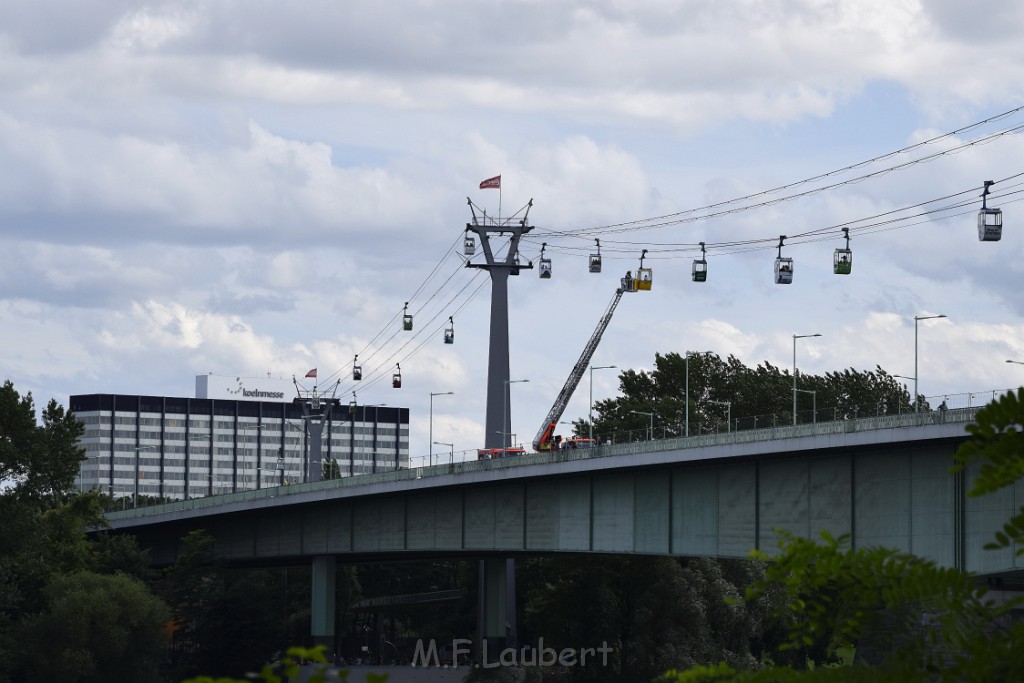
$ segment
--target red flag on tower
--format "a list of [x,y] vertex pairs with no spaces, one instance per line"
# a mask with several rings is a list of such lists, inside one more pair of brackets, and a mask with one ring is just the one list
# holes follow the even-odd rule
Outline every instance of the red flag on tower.
[[312,369],[306,373],[305,377],[308,378],[316,378],[317,376],[317,368]]
[[492,188],[499,189],[501,188],[501,175],[499,175],[485,180],[480,183],[480,189],[488,189]]

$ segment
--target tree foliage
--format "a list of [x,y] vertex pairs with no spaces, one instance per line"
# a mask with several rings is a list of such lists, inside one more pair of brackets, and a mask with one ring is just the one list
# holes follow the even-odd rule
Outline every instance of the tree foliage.
[[46,603],[44,610],[23,620],[18,630],[21,677],[26,681],[53,683],[104,683],[115,680],[158,681],[166,652],[164,627],[167,620],[167,607],[140,581],[122,574],[104,575],[84,571],[56,576],[45,589]]
[[538,558],[522,564],[519,578],[532,587],[527,594],[524,618],[524,642],[537,643],[542,637],[546,648],[595,648],[605,643],[613,649],[606,665],[579,667],[573,670],[573,681],[646,681],[667,668],[687,666],[723,659],[740,668],[753,667],[766,651],[778,655],[774,646],[780,636],[768,618],[773,594],[744,603],[742,588],[764,572],[761,561],[721,561],[711,558],[682,559],[663,557],[584,556],[569,558]]
[[[73,481],[85,454],[77,443],[83,433],[82,423],[52,400],[37,419],[32,395],[20,396],[9,380],[0,385],[0,475],[4,480],[0,503],[0,682],[39,680],[97,680],[103,670],[148,671],[153,660],[148,639],[119,650],[125,641],[162,629],[161,604],[140,581],[116,574],[125,572],[141,579],[148,574],[148,559],[130,536],[91,543],[85,530],[103,528],[101,497],[97,493],[77,494]],[[133,633],[121,637],[121,623],[133,624]],[[157,680],[147,674],[135,680]],[[53,648],[63,648],[59,656],[52,655]],[[127,614],[133,604],[138,611]]]
[[193,531],[182,539],[182,549],[174,566],[167,571],[164,592],[172,609],[174,668],[178,676],[194,675],[200,671],[222,675],[239,675],[269,659],[287,640],[287,606],[278,573],[261,570],[229,570],[223,562],[215,557],[213,536],[204,531]]
[[[653,370],[627,370],[619,374],[620,396],[595,403],[594,432],[601,435],[646,428],[650,424],[648,416],[632,412],[653,413],[656,433],[678,434],[686,422],[688,389],[690,434],[725,430],[727,416],[745,428],[788,424],[792,419],[793,377],[790,371],[766,363],[750,368],[733,356],[723,359],[713,353],[691,353],[687,364],[686,356],[671,352],[656,355]],[[798,394],[798,407],[803,421],[811,421],[816,404],[819,421],[909,412],[913,403],[906,389],[879,366],[873,371],[860,371],[852,368],[823,375],[798,374],[799,390],[816,392],[813,403],[806,394]],[[575,423],[577,433],[586,434],[587,423],[581,419]]]

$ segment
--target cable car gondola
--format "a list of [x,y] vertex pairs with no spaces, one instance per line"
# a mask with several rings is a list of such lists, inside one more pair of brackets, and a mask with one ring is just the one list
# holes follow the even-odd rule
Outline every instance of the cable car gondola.
[[702,253],[701,259],[694,259],[692,266],[692,280],[695,282],[706,282],[707,276],[707,266],[705,246],[705,242],[700,242],[700,245]]
[[402,384],[402,379],[400,369],[400,365],[396,362],[396,371],[394,372],[392,380],[393,388],[401,388]]
[[601,273],[601,264],[600,243],[599,239],[595,238],[595,241],[597,245],[597,253],[590,254],[589,259],[589,273]]
[[411,331],[413,328],[413,318],[412,314],[408,313],[408,302],[406,302],[403,311],[403,329],[406,331]]
[[995,184],[995,181],[984,181],[984,190],[982,196],[983,202],[983,206],[978,215],[978,236],[980,241],[998,241],[1001,239],[1002,227],[1002,211],[998,208],[987,208],[987,197],[991,185]]
[[449,326],[445,329],[444,334],[444,344],[454,344],[454,330],[453,319],[450,315],[449,320]]
[[539,260],[539,277],[542,279],[551,279],[552,271],[551,259],[544,256],[544,252],[546,247],[546,243],[542,243],[542,248]]
[[849,228],[842,228],[846,241],[846,247],[834,249],[834,274],[840,274],[847,275],[851,274],[852,268],[852,252],[849,247]]
[[354,381],[360,381],[362,378],[362,371],[361,366],[357,364],[358,354],[356,354],[354,358],[353,365],[352,376]]
[[475,237],[467,232],[465,236],[464,243],[464,254],[471,257],[475,255]]
[[637,271],[636,278],[634,284],[634,289],[640,291],[651,291],[653,275],[652,269],[643,267],[643,261],[648,249],[643,249],[640,261],[640,266]]
[[774,268],[775,274],[775,280],[776,284],[791,284],[793,277],[793,259],[788,257],[782,257],[781,250],[786,235],[782,235],[779,240],[778,251],[778,256],[775,260]]

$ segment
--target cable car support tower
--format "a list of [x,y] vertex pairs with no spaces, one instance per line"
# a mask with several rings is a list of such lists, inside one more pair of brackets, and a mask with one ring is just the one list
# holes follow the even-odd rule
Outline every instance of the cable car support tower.
[[[467,247],[471,239],[470,233],[474,233],[479,239],[485,262],[477,264],[467,260],[466,267],[483,269],[489,272],[491,280],[491,295],[488,368],[484,449],[502,448],[507,442],[511,411],[509,398],[510,388],[508,306],[508,279],[510,275],[518,275],[521,268],[533,269],[532,261],[525,265],[520,264],[518,247],[521,237],[534,229],[528,223],[528,216],[533,200],[509,218],[490,217],[484,212],[477,213],[478,207],[467,197],[473,220],[466,225]],[[497,254],[490,241],[492,234],[501,237],[509,235],[508,248],[502,257]]]

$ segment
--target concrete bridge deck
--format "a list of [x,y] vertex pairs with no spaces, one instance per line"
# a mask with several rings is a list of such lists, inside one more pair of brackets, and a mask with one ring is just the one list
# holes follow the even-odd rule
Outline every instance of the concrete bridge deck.
[[741,557],[754,548],[772,549],[777,528],[810,537],[824,529],[834,534],[850,534],[855,545],[883,545],[913,552],[945,565],[988,574],[1017,573],[1018,565],[1012,550],[982,551],[996,529],[1017,510],[1024,493],[1016,487],[981,499],[966,498],[967,476],[950,474],[954,453],[977,409],[967,409],[870,418],[606,446],[591,449],[459,463],[236,493],[109,514],[112,528],[137,533],[159,561],[173,561],[177,539],[192,528],[207,528],[216,536],[218,553],[237,562],[278,562],[328,554],[350,559],[452,555],[503,555],[555,552],[600,552]]

